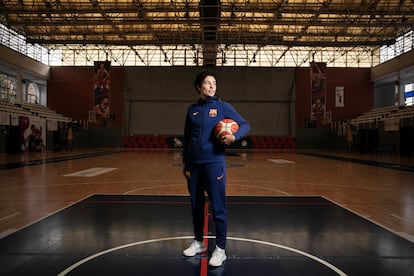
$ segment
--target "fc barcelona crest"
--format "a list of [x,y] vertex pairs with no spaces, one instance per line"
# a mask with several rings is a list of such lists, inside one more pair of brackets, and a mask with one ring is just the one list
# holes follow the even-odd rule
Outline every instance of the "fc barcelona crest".
[[210,117],[216,117],[218,113],[218,110],[216,109],[210,109],[209,114]]

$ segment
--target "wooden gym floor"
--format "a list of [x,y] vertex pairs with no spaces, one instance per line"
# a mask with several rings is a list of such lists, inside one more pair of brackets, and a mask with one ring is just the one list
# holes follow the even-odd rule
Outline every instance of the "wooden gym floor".
[[[228,169],[227,192],[230,201],[241,202],[228,207],[238,211],[251,205],[250,217],[233,211],[233,224],[229,221],[229,227],[237,237],[230,241],[228,251],[232,254],[227,262],[227,275],[238,275],[233,265],[237,263],[240,270],[246,264],[243,260],[260,267],[260,263],[269,271],[285,272],[297,267],[291,259],[285,261],[291,264],[287,270],[280,270],[268,267],[270,258],[257,258],[263,255],[270,256],[256,245],[248,250],[243,246],[246,256],[242,258],[234,250],[240,247],[240,237],[249,239],[248,233],[252,234],[253,239],[263,231],[272,237],[265,242],[282,246],[297,236],[289,236],[292,230],[273,235],[269,234],[278,223],[278,217],[285,217],[279,221],[283,226],[296,225],[298,212],[303,219],[316,218],[308,225],[323,232],[331,225],[337,225],[341,221],[363,221],[369,225],[369,230],[356,237],[361,229],[358,224],[350,227],[356,229],[352,236],[349,232],[324,236],[325,259],[330,260],[337,252],[329,250],[337,247],[335,243],[347,244],[350,251],[340,253],[362,255],[367,254],[368,260],[364,261],[360,271],[345,261],[335,262],[350,275],[356,275],[360,272],[373,272],[370,267],[386,267],[397,275],[413,275],[404,268],[414,266],[414,160],[393,155],[374,155],[355,153],[311,151],[230,151],[227,159]],[[165,206],[159,213],[172,212],[166,219],[172,223],[174,217],[186,227],[171,227],[169,236],[191,236],[191,222],[187,212],[189,208],[186,184],[182,174],[180,151],[154,150],[124,150],[104,149],[82,150],[76,149],[72,152],[47,152],[0,156],[0,245],[17,238],[25,232],[43,233],[49,229],[40,227],[44,223],[48,223],[67,211],[72,212],[82,203],[94,204],[104,198],[106,203],[138,202],[147,202],[146,196],[150,196],[154,206],[164,201],[181,203]],[[391,255],[392,265],[386,265],[390,260],[381,256],[377,258],[370,252],[354,252],[352,247],[358,248],[358,243],[370,243],[376,250],[388,252],[391,241],[396,255]],[[140,221],[140,214],[145,215],[146,208],[135,204],[138,222],[128,219],[122,227],[143,228],[157,238],[158,228],[146,229],[151,226]],[[219,270],[202,269],[205,257],[201,256],[189,261],[197,269],[195,275],[225,275]],[[114,244],[96,245],[90,243],[88,254],[96,253],[93,249],[106,250]],[[42,248],[41,241],[23,240],[19,242],[38,248]],[[167,240],[180,250],[189,241]],[[95,213],[86,210],[84,214],[94,214],[90,219],[99,226],[99,210]],[[1,251],[0,261],[8,260],[9,252]],[[330,205],[329,212],[321,212],[320,206]],[[310,267],[309,275],[316,275],[321,272]],[[303,204],[307,199],[316,200],[317,204]],[[127,212],[120,207],[128,204],[120,204],[119,217]],[[12,273],[13,269],[0,271],[0,275]],[[298,245],[307,252],[313,249],[304,245]],[[65,240],[65,236],[56,235],[54,239]],[[293,206],[300,209],[291,210],[286,206]],[[300,261],[301,267],[307,269],[307,265]],[[279,247],[277,257],[283,255]],[[174,259],[167,259],[167,263],[174,263]],[[283,267],[283,258],[277,262]],[[285,216],[293,212],[290,220]],[[23,253],[16,251],[16,255],[21,257]],[[315,234],[319,242],[322,236]],[[256,211],[267,215],[258,216]],[[377,235],[378,239],[372,239],[372,235]],[[158,259],[151,259],[145,265]],[[287,204],[285,199],[293,200]],[[266,209],[259,207],[266,205]]]

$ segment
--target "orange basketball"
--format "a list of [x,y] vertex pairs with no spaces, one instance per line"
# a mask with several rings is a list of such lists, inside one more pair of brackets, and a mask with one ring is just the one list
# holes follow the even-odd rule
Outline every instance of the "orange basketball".
[[224,136],[236,133],[238,131],[239,127],[238,123],[231,119],[223,119],[216,124],[214,131],[216,137],[220,139]]

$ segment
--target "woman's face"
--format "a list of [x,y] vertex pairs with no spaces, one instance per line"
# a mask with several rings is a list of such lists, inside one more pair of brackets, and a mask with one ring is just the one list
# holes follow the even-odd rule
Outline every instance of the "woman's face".
[[200,97],[204,99],[207,98],[212,97],[215,95],[217,86],[216,85],[216,81],[215,77],[211,76],[206,76],[202,83],[201,82],[200,93]]

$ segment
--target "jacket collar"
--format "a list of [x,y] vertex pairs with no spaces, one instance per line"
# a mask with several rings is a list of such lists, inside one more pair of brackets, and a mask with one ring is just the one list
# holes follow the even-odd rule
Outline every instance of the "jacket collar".
[[200,98],[198,101],[200,103],[207,103],[215,101],[219,101],[220,100],[220,96],[219,95],[215,95],[215,96],[203,99]]

